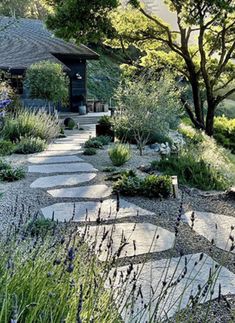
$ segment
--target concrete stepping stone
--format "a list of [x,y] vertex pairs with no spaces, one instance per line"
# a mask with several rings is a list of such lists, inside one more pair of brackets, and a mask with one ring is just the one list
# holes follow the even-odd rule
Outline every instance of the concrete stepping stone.
[[69,162],[67,163],[73,162],[77,162],[84,161],[84,160],[76,156],[70,155],[72,156],[55,156],[49,157],[51,156],[45,157],[31,157],[27,160],[31,163],[36,164],[43,164],[64,163]]
[[[133,269],[130,274],[130,266],[125,266],[117,268],[116,276],[113,275],[114,269],[109,276],[113,282],[114,288],[114,298],[116,303],[117,309],[121,309],[123,304],[129,299],[129,305],[134,298],[135,302],[132,308],[125,308],[121,314],[124,322],[150,322],[149,315],[153,314],[156,306],[159,302],[157,314],[151,322],[159,322],[166,321],[180,310],[186,308],[190,295],[196,296],[199,284],[204,292],[207,285],[209,274],[219,277],[215,281],[215,285],[209,288],[209,292],[205,293],[205,297],[201,296],[199,302],[203,303],[211,299],[217,298],[219,294],[219,285],[221,285],[221,291],[222,295],[235,294],[235,274],[224,267],[220,267],[212,258],[204,254],[201,260],[201,254],[192,254],[179,258],[165,259],[148,262],[142,267],[142,264],[137,265],[133,265]],[[168,288],[166,296],[160,301],[162,287],[164,292]],[[110,282],[106,281],[106,287],[110,288]],[[213,288],[214,294],[209,293]],[[137,288],[132,289],[135,283]],[[123,292],[123,286],[125,286],[125,291]],[[174,286],[169,286],[171,282]],[[133,277],[138,277],[137,280]],[[179,282],[176,281],[179,277]]]
[[235,230],[231,230],[231,227],[235,227],[235,217],[227,216],[221,214],[217,214],[205,212],[201,212],[195,211],[194,214],[194,219],[192,222],[192,212],[188,212],[183,216],[183,220],[191,226],[193,225],[193,230],[204,237],[211,242],[213,238],[215,246],[219,248],[227,251],[232,250],[235,254],[235,247],[233,251],[231,248],[234,244],[233,239],[235,239]]
[[32,188],[50,188],[58,186],[70,186],[77,185],[82,183],[91,181],[94,177],[95,179],[96,174],[92,173],[82,173],[84,174],[72,175],[60,175],[44,177],[39,178],[33,182],[30,186]]
[[100,210],[100,219],[103,220],[116,219],[133,216],[150,215],[154,215],[154,213],[139,207],[120,198],[119,206],[119,210],[117,213],[117,201],[114,199],[109,199],[102,202],[98,201],[81,202],[71,203],[59,203],[51,205],[42,209],[41,210],[45,218],[51,219],[53,214],[55,220],[61,221],[61,222],[73,220],[74,222],[79,221],[84,221],[88,220],[92,221],[96,221]]
[[[79,230],[83,234],[85,229],[87,232],[85,238],[89,244],[93,244],[96,240],[96,252],[99,259],[103,261],[106,259],[108,254],[114,255],[122,245],[123,246],[120,258],[144,254],[150,252],[159,252],[173,248],[175,239],[175,234],[165,229],[149,223],[134,223],[128,222],[126,223],[121,223],[105,225],[89,226],[88,230],[80,227]],[[103,246],[100,248],[100,243]]]
[[72,188],[66,188],[51,190],[48,191],[49,194],[56,198],[88,198],[99,199],[107,197],[111,195],[112,193],[112,189],[105,185],[92,185],[90,186],[83,186]]
[[87,163],[72,163],[68,164],[49,164],[43,165],[45,164],[40,165],[36,165],[28,166],[28,171],[31,173],[43,173],[47,174],[56,173],[65,173],[84,172],[94,172],[98,171],[98,170],[94,168],[91,164]]
[[46,151],[32,155],[35,157],[44,157],[57,156],[57,157],[61,156],[76,155],[81,153],[83,151],[81,150],[64,151],[62,150],[54,151],[50,151],[46,150]]
[[63,143],[59,144],[52,144],[48,146],[47,151],[61,151],[61,150],[65,151],[78,150],[82,148],[82,146],[80,144],[68,143],[65,144]]

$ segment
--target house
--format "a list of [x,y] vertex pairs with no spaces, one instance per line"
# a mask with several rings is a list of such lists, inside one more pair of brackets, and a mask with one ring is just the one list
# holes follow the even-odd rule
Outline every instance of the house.
[[41,61],[47,60],[62,64],[64,70],[70,78],[70,112],[77,112],[79,106],[85,104],[87,99],[87,87],[86,83],[87,77],[87,60],[94,60],[99,59],[99,55],[84,45],[76,46],[70,43],[54,37],[52,33],[46,29],[44,25],[41,21],[30,19],[17,19],[0,17],[0,70],[7,72],[6,74],[11,84],[17,91],[21,95],[23,100],[27,103],[28,95],[24,85],[24,78],[27,68],[32,64]]

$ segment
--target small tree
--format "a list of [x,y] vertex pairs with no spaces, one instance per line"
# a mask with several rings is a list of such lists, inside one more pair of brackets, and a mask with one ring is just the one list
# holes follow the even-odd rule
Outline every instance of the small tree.
[[44,61],[31,65],[26,74],[26,82],[30,92],[30,98],[41,99],[48,101],[49,109],[50,111],[50,102],[57,104],[61,102],[65,104],[68,102],[68,91],[69,89],[68,78],[63,71],[62,66],[59,64],[48,61]]
[[121,85],[117,91],[116,95],[118,104],[119,115],[116,119],[116,123],[121,122],[123,117],[125,119],[125,123],[130,131],[133,133],[139,149],[140,155],[143,155],[143,150],[153,132],[158,132],[162,134],[167,134],[169,130],[170,126],[175,126],[178,124],[181,106],[179,99],[179,90],[176,89],[174,81],[165,76],[157,82],[153,82],[149,81],[144,78],[139,80],[132,81],[128,81]]

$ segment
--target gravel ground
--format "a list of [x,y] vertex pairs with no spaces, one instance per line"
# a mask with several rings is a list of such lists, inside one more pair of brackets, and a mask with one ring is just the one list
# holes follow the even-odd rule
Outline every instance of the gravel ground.
[[[59,202],[65,202],[71,200],[64,198],[53,198],[47,193],[45,189],[31,189],[30,184],[40,176],[47,176],[47,174],[27,174],[25,179],[12,183],[0,183],[0,190],[3,194],[0,200],[0,232],[4,235],[7,231],[7,227],[13,222],[17,224],[20,220],[20,214],[25,221],[31,218],[39,212],[40,208]],[[181,223],[178,235],[176,239],[175,249],[148,255],[147,259],[158,259],[185,254],[204,252],[221,264],[225,266],[235,274],[235,254],[227,253],[213,246],[203,237],[192,231],[188,225]],[[181,200],[172,198],[160,200],[161,199],[151,199],[140,197],[125,197],[125,199],[143,208],[153,211],[156,215],[129,218],[118,220],[121,222],[127,221],[132,222],[148,222],[162,227],[174,232],[175,224],[179,211]],[[226,195],[202,196],[199,191],[182,187],[181,192],[183,195],[183,207],[184,211],[194,210],[218,213],[235,217],[235,201],[226,197]],[[107,149],[97,151],[97,155],[91,156],[80,156],[86,161],[92,164],[101,171],[89,184],[93,184],[104,183],[105,177],[107,173],[101,172],[106,167],[113,167],[109,159]],[[229,315],[225,305],[213,302],[210,314],[211,322],[222,322],[220,323],[234,322]],[[140,157],[135,150],[132,158],[122,169],[132,169],[148,163],[157,158],[153,156],[146,156]],[[5,158],[16,166],[21,166],[27,169],[27,160],[28,156],[14,155]],[[144,261],[141,255],[134,258],[121,260],[119,264],[138,263]],[[234,309],[235,297],[231,297],[231,301]],[[105,181],[108,186],[113,183]],[[82,183],[81,185],[87,185],[87,183]],[[79,199],[74,199],[74,201],[79,201]],[[199,318],[197,322],[201,322]],[[144,256],[145,261],[147,256]]]

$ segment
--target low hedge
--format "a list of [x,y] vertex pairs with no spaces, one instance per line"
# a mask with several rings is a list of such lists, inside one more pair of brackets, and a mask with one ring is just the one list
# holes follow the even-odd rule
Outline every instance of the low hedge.
[[214,123],[214,137],[218,143],[222,145],[224,147],[230,149],[232,153],[235,153],[235,119],[229,119],[224,116],[220,117],[216,117]]

